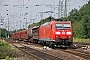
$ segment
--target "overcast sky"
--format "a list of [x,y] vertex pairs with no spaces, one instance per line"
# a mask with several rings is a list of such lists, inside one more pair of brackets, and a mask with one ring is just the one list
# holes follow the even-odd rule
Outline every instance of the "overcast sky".
[[[32,24],[33,21],[30,19],[35,19],[34,22],[37,22],[41,20],[40,13],[39,12],[53,11],[54,13],[53,12],[52,15],[54,18],[58,18],[58,13],[57,15],[58,11],[58,6],[57,5],[59,4],[59,0],[0,0],[0,10],[2,19],[4,19],[4,25],[2,27],[7,29],[8,23],[8,18],[9,20],[9,24],[10,30],[20,29],[18,28],[20,28],[20,20],[21,22],[21,28],[26,27],[25,26],[26,19],[27,19],[28,24],[26,25]],[[77,8],[78,9],[88,2],[88,0],[68,0],[67,5],[67,9],[68,13],[72,10],[70,9]],[[42,18],[44,19],[50,16],[51,14],[49,13],[44,13]],[[40,6],[35,6],[38,5]],[[25,19],[23,18],[27,18]],[[51,6],[52,5],[54,6]]]

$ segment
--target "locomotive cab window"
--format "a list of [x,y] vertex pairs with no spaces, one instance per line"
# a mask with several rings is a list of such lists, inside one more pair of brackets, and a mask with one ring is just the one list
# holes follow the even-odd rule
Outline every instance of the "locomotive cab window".
[[70,24],[63,24],[63,27],[67,29],[70,29],[71,25],[70,27]]
[[63,24],[56,24],[56,29],[62,29],[63,28]]
[[70,29],[71,25],[70,27],[70,24],[56,24],[56,29]]

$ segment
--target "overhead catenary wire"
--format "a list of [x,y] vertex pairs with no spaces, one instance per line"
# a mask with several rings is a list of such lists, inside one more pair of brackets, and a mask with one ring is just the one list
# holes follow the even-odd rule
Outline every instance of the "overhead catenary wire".
[[[18,0],[18,1],[20,1],[20,2],[23,3],[19,5],[19,4],[17,4],[15,5],[15,4],[10,4],[8,6],[12,7],[13,6],[13,7],[22,7],[18,9],[16,16],[17,15],[17,18],[14,19],[14,20],[17,19],[17,18],[22,19],[24,16],[20,16],[20,14],[24,14],[24,12],[23,11],[25,11],[25,7],[29,7],[32,6],[32,9],[34,6],[37,6],[34,3],[33,5],[28,4],[30,3],[31,0],[26,0],[26,3],[25,3],[25,0],[24,0],[24,3],[23,0],[22,0],[22,2],[21,2],[21,0]],[[57,13],[57,8],[54,8],[58,6],[58,4],[56,3],[56,0],[52,0],[52,2],[50,2],[51,0],[49,0],[49,2],[48,2],[48,0],[43,0],[43,2],[40,2],[40,4],[38,4],[39,6],[46,6],[50,8],[51,6],[53,6],[51,10],[53,10],[54,11],[54,13]],[[79,3],[81,3],[86,0],[69,0],[67,6],[70,6],[71,9],[71,6],[74,6],[79,8],[78,5]],[[34,14],[32,13],[34,11],[32,10],[32,12],[30,12],[30,15],[31,13]],[[54,14],[55,17],[57,17],[56,14]],[[2,5],[5,5],[1,3],[1,7]],[[44,9],[38,11],[42,11],[43,10],[44,11]],[[9,18],[12,19],[12,17]],[[40,7],[41,9],[42,7]],[[1,1],[2,2],[3,0]],[[21,20],[18,21],[18,22]],[[89,1],[87,0],[87,1]],[[69,2],[71,2],[69,3]],[[37,8],[35,7],[35,8]],[[17,1],[17,0],[16,0]],[[39,0],[40,1],[40,0]],[[19,3],[19,2],[18,2]],[[49,2],[50,2],[50,3]],[[76,5],[77,5],[77,6]],[[8,7],[9,8],[9,7]],[[68,9],[68,8],[67,8]],[[50,9],[49,9],[50,10]],[[4,12],[4,11],[3,11]],[[69,11],[70,12],[70,11]],[[11,13],[11,12],[10,12]],[[5,13],[6,14],[6,13]],[[40,18],[40,17],[39,17]],[[44,18],[44,17],[43,17]],[[37,18],[38,19],[38,18]],[[28,19],[29,20],[29,19]]]

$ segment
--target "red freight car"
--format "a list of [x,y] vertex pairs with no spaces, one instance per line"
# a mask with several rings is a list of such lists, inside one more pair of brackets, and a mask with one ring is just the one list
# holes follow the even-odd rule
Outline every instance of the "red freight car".
[[13,40],[14,39],[16,39],[16,36],[15,38],[16,34],[14,32],[12,35]]
[[21,31],[21,35],[20,33],[21,37],[20,38],[25,41],[27,41],[28,37],[27,30],[25,30]]
[[39,39],[41,42],[48,43],[51,47],[56,46],[66,46],[64,45],[68,46],[71,46],[73,41],[73,37],[72,34],[73,36],[72,31],[72,26],[71,21],[50,21],[52,22],[48,22],[40,26],[39,31]]
[[21,38],[21,32],[16,32],[16,39],[20,40]]

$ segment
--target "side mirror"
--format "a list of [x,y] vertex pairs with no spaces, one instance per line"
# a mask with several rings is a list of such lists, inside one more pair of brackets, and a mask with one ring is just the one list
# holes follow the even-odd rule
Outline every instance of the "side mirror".
[[51,24],[51,28],[52,30],[52,26]]

